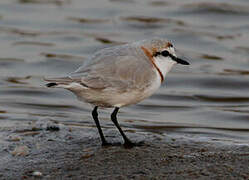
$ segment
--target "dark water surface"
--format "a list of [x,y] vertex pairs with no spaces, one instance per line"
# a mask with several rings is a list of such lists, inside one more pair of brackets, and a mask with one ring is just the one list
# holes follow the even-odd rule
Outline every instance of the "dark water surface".
[[[249,0],[226,0],[196,1],[192,0],[178,1],[170,0],[166,1],[136,0],[90,0],[0,0],[0,129],[16,126],[48,117],[52,120],[69,125],[74,125],[88,127],[95,127],[90,112],[92,108],[81,103],[68,91],[61,89],[46,89],[43,77],[60,76],[66,74],[74,70],[88,57],[97,50],[118,44],[158,36],[170,39],[183,55],[188,57],[191,66],[175,66],[166,79],[166,83],[151,97],[138,104],[122,109],[119,115],[120,122],[124,128],[139,131],[152,131],[156,133],[169,133],[196,138],[226,139],[232,142],[248,142],[249,138]],[[114,128],[109,118],[109,111],[105,110],[100,112],[101,124],[106,128]]]

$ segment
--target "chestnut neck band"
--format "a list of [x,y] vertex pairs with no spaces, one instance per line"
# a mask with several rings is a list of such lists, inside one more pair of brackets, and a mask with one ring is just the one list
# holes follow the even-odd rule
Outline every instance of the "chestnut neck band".
[[155,65],[154,59],[152,55],[149,51],[149,50],[142,46],[141,47],[141,48],[144,52],[145,54],[149,59],[158,72],[161,78],[161,84],[164,80],[164,77],[162,73],[156,64]]

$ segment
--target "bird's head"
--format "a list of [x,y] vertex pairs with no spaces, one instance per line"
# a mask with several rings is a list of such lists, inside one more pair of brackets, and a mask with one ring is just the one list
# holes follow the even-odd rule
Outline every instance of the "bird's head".
[[150,60],[160,73],[165,77],[166,75],[170,70],[174,64],[190,65],[189,64],[187,61],[180,58],[176,55],[174,47],[172,43],[165,39],[155,38],[141,42],[141,48],[145,54]]

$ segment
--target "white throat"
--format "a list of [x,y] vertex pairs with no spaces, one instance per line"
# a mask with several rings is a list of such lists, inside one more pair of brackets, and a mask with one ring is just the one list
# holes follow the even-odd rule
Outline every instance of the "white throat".
[[156,65],[159,69],[164,77],[165,77],[168,72],[170,71],[174,64],[176,64],[176,62],[171,60],[170,57],[156,56],[158,57],[154,57],[155,63]]

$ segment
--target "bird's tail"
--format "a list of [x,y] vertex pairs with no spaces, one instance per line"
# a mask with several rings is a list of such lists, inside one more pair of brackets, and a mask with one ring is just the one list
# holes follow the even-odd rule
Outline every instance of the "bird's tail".
[[49,87],[53,87],[59,85],[56,83],[47,83],[46,86]]
[[62,87],[67,85],[71,83],[72,83],[72,79],[68,77],[61,77],[57,78],[44,78],[44,80],[50,82],[45,85],[50,88],[51,86],[51,88],[58,87]]

